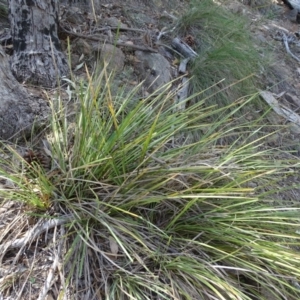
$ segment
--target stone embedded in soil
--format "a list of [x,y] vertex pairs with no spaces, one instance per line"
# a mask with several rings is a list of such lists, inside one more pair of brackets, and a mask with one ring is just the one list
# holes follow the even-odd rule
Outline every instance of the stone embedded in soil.
[[118,73],[122,72],[123,68],[124,68],[125,56],[123,52],[118,48],[114,46],[109,44],[105,44],[100,46],[96,51],[96,57],[98,56],[97,51],[97,50],[100,51],[100,55],[99,60],[100,64],[108,63],[107,64],[107,69],[109,72],[114,71]]
[[104,18],[104,23],[109,26],[116,27],[127,28],[128,26],[120,21],[118,18],[114,17]]
[[159,53],[147,53],[140,51],[136,51],[135,54],[137,59],[137,63],[135,64],[135,68],[141,80],[145,80],[144,85],[147,91],[151,93],[155,91],[171,81],[172,78],[171,73],[171,66],[168,60]]

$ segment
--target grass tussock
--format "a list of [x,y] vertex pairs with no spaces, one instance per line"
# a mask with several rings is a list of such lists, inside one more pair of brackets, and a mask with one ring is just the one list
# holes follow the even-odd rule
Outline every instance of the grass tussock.
[[[46,171],[37,163],[27,164],[12,147],[7,147],[14,155],[14,164],[2,160],[0,174],[2,179],[10,182],[9,188],[1,188],[1,197],[27,203],[27,211],[42,220],[68,220],[61,231],[49,229],[52,237],[44,247],[56,249],[60,276],[55,279],[59,298],[69,292],[73,299],[240,299],[267,299],[267,293],[274,299],[299,299],[300,255],[297,249],[299,242],[299,210],[295,207],[275,206],[270,200],[262,197],[250,186],[253,181],[267,180],[270,176],[279,176],[287,170],[287,163],[275,164],[271,158],[272,152],[261,147],[263,139],[253,140],[253,134],[260,129],[245,123],[241,139],[230,145],[219,145],[218,141],[235,129],[230,125],[233,115],[252,99],[241,99],[230,104],[231,109],[209,107],[200,101],[183,111],[177,110],[173,102],[173,93],[167,88],[141,101],[135,99],[138,87],[127,95],[120,90],[113,98],[110,88],[111,79],[104,71],[90,78],[86,84],[74,85],[74,93],[78,106],[75,116],[69,116],[59,98],[50,102],[52,106],[52,126],[48,138],[49,147],[48,152],[52,160],[51,171]],[[201,133],[198,141],[190,143],[188,137],[194,130]],[[4,293],[19,282],[15,281],[9,285],[0,285],[0,292]],[[7,243],[8,235],[1,235],[1,244]],[[224,116],[216,121],[210,122],[214,115]]]
[[7,18],[8,16],[8,6],[6,2],[7,1],[1,0],[0,1],[0,18]]
[[192,93],[201,90],[206,90],[205,94],[210,97],[206,100],[211,104],[218,104],[221,106],[227,106],[232,100],[247,94],[252,94],[259,83],[257,79],[253,75],[258,72],[262,62],[248,30],[249,25],[245,18],[234,14],[210,0],[198,1],[191,1],[191,8],[185,12],[179,22],[178,29],[179,33],[183,36],[191,34],[197,42],[195,48],[199,56],[191,64],[191,72],[193,75],[191,87]]

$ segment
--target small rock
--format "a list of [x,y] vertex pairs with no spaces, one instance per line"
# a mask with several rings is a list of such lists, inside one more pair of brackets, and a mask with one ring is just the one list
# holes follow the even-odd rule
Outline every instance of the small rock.
[[91,46],[83,39],[78,39],[72,47],[74,50],[73,52],[79,55],[83,54],[88,56],[90,55],[92,50],[91,51]]
[[171,66],[168,60],[159,53],[147,53],[140,51],[136,51],[135,53],[137,60],[136,65],[135,63],[135,68],[141,80],[145,80],[144,85],[148,92],[152,93],[164,85],[171,81],[172,76],[171,75]]
[[118,18],[114,17],[109,17],[111,18],[105,18],[104,21],[108,26],[115,27],[127,28],[128,26],[120,21]]
[[104,64],[104,62],[108,63],[107,68],[108,72],[115,71],[118,73],[122,71],[124,67],[125,57],[124,53],[118,48],[110,44],[104,44],[106,45],[102,45],[96,49],[95,50],[96,57],[98,57],[98,53],[100,52],[100,55],[99,60],[101,64]]
[[118,41],[119,42],[127,42],[129,39],[127,35],[122,34],[122,35],[119,36]]
[[69,6],[65,12],[64,11],[63,17],[64,21],[73,24],[81,24],[85,21],[79,8],[70,6],[70,8]]
[[138,28],[144,26],[146,24],[154,24],[156,23],[155,19],[150,16],[147,14],[140,12],[138,12],[134,15],[131,16],[134,18],[134,22]]

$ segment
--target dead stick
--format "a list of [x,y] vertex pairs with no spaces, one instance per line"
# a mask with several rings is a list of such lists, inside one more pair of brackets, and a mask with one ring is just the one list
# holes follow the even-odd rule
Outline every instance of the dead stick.
[[88,35],[88,36],[82,34],[76,33],[71,32],[65,29],[64,30],[66,33],[77,37],[84,38],[95,41],[99,42],[103,42],[116,45],[117,46],[127,47],[138,50],[151,52],[156,53],[157,53],[157,50],[153,49],[153,48],[141,46],[130,44],[125,43],[121,42],[110,43],[107,39],[99,38],[91,36]]
[[137,32],[146,33],[147,31],[141,29],[126,27],[121,27],[113,26],[115,27],[106,26],[108,27],[100,28],[95,30],[96,32],[100,32],[105,31],[110,29],[113,30],[128,31],[132,31]]

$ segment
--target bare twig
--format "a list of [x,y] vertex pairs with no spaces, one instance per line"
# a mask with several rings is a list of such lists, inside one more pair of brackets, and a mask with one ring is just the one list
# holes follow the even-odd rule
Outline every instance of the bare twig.
[[98,37],[87,35],[76,33],[69,31],[63,28],[63,29],[66,33],[74,36],[91,40],[99,42],[103,42],[114,45],[119,46],[130,48],[138,50],[150,52],[157,53],[157,50],[153,49],[154,48],[144,46],[140,46],[132,44],[121,42],[114,42],[112,43],[110,42],[106,39]]
[[289,54],[295,59],[299,62],[300,62],[300,59],[290,51],[288,43],[288,39],[285,33],[283,33],[283,35],[282,39],[284,44],[286,48],[287,53]]
[[14,265],[19,258],[19,257],[22,252],[23,248],[27,245],[27,243],[33,240],[42,233],[56,226],[58,226],[66,223],[73,219],[71,215],[69,215],[64,218],[58,219],[51,219],[47,221],[45,221],[42,219],[30,230],[25,233],[24,237],[13,241],[4,243],[0,247],[0,253],[4,254],[8,249],[16,248],[20,248],[21,249],[14,259]]
[[178,38],[174,38],[172,41],[172,47],[178,51],[183,57],[188,58],[194,58],[198,57],[198,53],[194,51],[191,47],[180,39]]
[[[21,265],[22,266],[16,266],[14,269],[13,267],[6,270],[7,269],[4,269],[0,268],[0,274],[1,278],[0,279],[0,285],[3,285],[6,281],[10,281],[14,278],[16,277],[20,277],[21,275],[27,271],[28,271],[28,268]],[[1,296],[0,298],[1,300]]]
[[183,111],[185,108],[186,104],[186,100],[188,97],[189,84],[189,80],[187,77],[183,77],[182,79],[182,83],[177,93],[176,106],[176,110],[181,111]]
[[178,18],[171,14],[166,11],[165,12],[164,10],[163,15],[168,17],[172,19],[173,20],[177,21],[178,19]]
[[[39,295],[38,300],[44,300],[53,283],[52,282],[54,275],[55,272],[58,267],[60,258],[61,258],[62,248],[63,240],[61,239],[58,245],[58,248],[56,252],[55,250],[54,256],[54,260],[52,265],[50,269],[49,270],[47,278],[43,287]],[[63,237],[65,231],[62,225],[60,237]],[[56,243],[56,235],[57,234],[54,234],[53,241],[54,246]],[[57,229],[58,228],[55,228],[55,232],[56,233]]]
[[139,32],[144,33],[147,31],[140,29],[136,28],[122,27],[112,26],[114,27],[108,26],[104,28],[97,29],[97,31],[104,31],[109,29],[112,30],[128,31]]
[[284,44],[287,52],[289,54],[295,59],[299,62],[300,62],[300,59],[290,51],[289,44],[289,43],[293,43],[299,45],[299,41],[295,35],[291,35],[291,34],[285,32],[285,30],[281,29],[281,30],[276,32],[276,33],[273,37],[274,39],[279,41],[283,41]]

